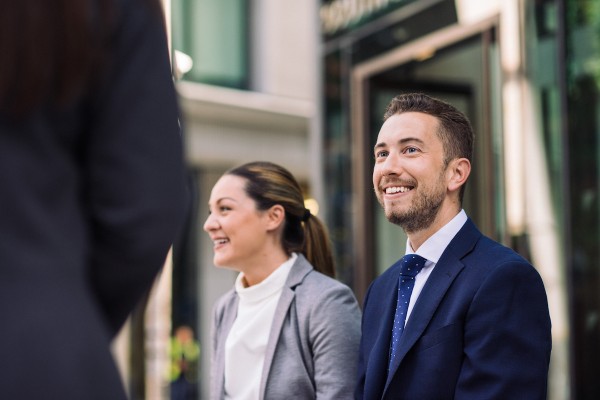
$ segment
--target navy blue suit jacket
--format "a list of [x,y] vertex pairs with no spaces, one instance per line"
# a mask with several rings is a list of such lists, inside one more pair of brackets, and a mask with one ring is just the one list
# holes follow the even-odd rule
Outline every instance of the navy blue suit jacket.
[[395,264],[371,284],[364,301],[361,343],[356,394],[356,399],[406,399],[415,400],[474,399],[545,399],[551,346],[551,326],[546,294],[541,278],[532,265],[512,250],[482,235],[469,219],[445,250],[428,279],[413,309],[401,338],[398,362],[387,372],[390,340],[396,302],[399,268],[399,263]]

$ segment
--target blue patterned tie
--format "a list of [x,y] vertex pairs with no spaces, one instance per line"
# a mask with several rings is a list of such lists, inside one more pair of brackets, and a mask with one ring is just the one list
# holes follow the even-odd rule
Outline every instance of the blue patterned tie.
[[400,272],[398,288],[398,296],[390,346],[390,356],[388,369],[391,367],[396,356],[400,337],[404,329],[409,303],[415,281],[415,277],[425,265],[426,259],[416,254],[407,254],[402,258]]

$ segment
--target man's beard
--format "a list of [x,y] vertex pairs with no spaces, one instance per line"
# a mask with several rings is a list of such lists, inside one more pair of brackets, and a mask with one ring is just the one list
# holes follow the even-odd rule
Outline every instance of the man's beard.
[[393,206],[386,208],[382,198],[377,197],[385,211],[386,217],[390,222],[399,226],[407,233],[414,233],[429,228],[433,223],[444,200],[445,196],[444,190],[435,190],[442,187],[441,182],[430,190],[418,193],[412,203],[406,211],[395,210]]

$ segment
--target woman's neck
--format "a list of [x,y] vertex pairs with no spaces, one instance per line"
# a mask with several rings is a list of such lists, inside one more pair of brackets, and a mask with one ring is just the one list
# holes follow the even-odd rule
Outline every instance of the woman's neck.
[[243,283],[246,288],[257,284],[263,281],[269,276],[286,261],[290,258],[282,248],[277,251],[266,252],[264,256],[252,263],[253,264],[240,271],[243,273]]

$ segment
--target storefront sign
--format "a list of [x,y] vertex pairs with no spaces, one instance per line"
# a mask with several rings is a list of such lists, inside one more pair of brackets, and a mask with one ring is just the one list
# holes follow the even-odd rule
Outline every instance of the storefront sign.
[[353,27],[369,19],[369,17],[379,14],[389,9],[396,8],[404,4],[411,2],[415,0],[334,0],[320,6],[320,17],[323,33],[326,35],[332,35],[346,28]]

